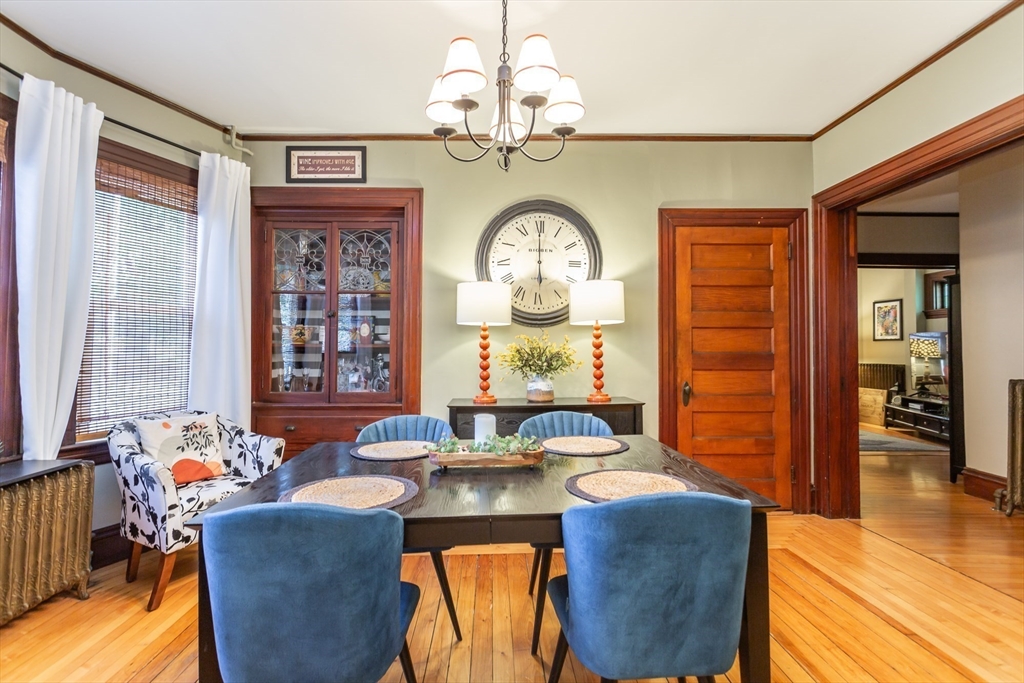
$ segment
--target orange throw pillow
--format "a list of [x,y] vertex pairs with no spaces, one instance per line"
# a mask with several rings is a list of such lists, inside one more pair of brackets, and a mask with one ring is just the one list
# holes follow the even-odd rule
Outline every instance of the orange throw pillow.
[[222,475],[224,471],[216,413],[205,413],[193,415],[182,415],[169,418],[138,418],[136,422],[144,452],[159,461],[170,469],[177,486]]

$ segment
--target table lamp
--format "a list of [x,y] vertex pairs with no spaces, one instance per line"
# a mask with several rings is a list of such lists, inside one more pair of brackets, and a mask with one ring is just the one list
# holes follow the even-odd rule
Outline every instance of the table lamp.
[[473,398],[475,404],[491,404],[496,402],[497,398],[488,393],[490,373],[489,352],[489,326],[506,326],[511,324],[511,286],[500,282],[479,281],[458,283],[457,288],[457,325],[480,325],[480,365],[480,393]]
[[573,284],[569,288],[570,309],[569,324],[574,325],[593,325],[593,362],[594,392],[588,396],[587,401],[594,403],[610,402],[610,396],[602,391],[604,384],[602,340],[601,324],[616,324],[624,322],[624,290],[622,281],[600,280],[590,280]]

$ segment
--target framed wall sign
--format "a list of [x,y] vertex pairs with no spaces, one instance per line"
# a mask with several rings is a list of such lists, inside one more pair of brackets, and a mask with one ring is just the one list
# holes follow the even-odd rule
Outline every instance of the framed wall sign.
[[286,146],[286,183],[366,183],[366,146],[329,147],[317,146]]
[[903,340],[902,319],[902,298],[893,300],[873,302],[873,341],[899,341]]

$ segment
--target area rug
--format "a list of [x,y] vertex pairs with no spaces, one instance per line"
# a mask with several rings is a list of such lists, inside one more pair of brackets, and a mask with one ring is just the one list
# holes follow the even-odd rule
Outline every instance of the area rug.
[[859,451],[864,452],[944,452],[949,450],[948,446],[921,442],[890,435],[883,435],[860,430],[859,435],[860,446]]

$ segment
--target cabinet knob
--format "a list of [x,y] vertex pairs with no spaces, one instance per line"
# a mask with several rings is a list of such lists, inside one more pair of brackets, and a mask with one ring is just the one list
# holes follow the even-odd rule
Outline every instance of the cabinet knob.
[[332,310],[330,311],[328,311],[326,315],[327,315],[328,318],[333,318],[336,316],[336,312]]
[[361,425],[355,425],[353,429],[357,432],[363,431],[361,430],[365,429],[365,426]]
[[294,432],[297,428],[293,425],[286,425],[284,429],[287,432]]

